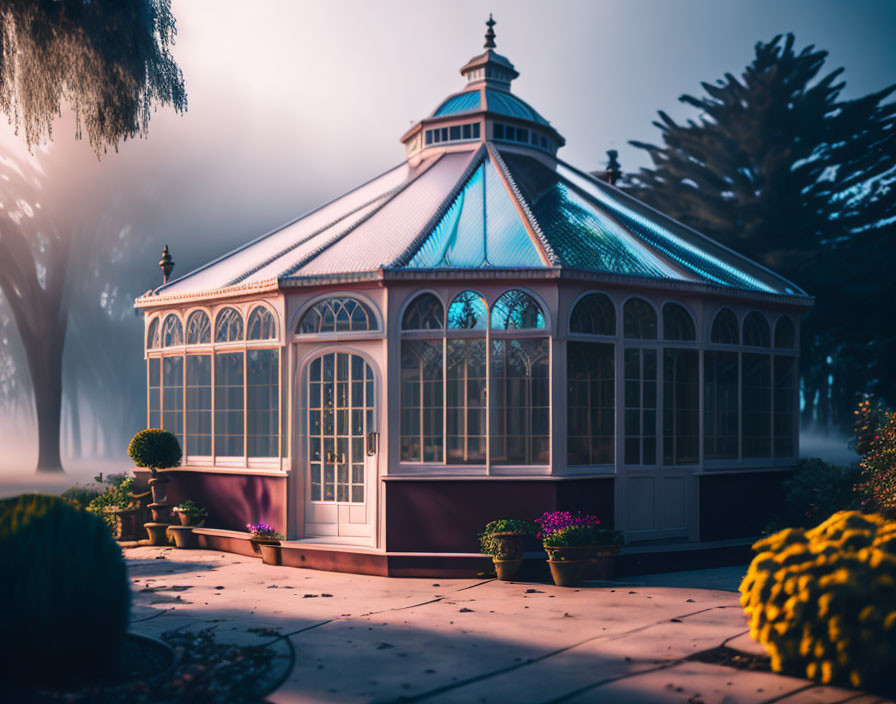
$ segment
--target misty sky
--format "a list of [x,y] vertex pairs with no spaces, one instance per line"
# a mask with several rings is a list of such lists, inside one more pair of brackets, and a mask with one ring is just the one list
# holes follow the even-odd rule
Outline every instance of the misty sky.
[[[55,129],[56,183],[49,187],[58,204],[81,203],[81,209],[114,205],[118,217],[155,251],[168,242],[177,263],[176,276],[397,164],[404,156],[398,139],[412,122],[430,113],[444,96],[464,86],[458,68],[481,49],[487,12],[495,14],[498,51],[512,60],[521,74],[512,89],[545,116],[568,140],[560,156],[585,169],[601,167],[608,147],[620,149],[623,169],[645,164],[643,155],[627,145],[627,139],[657,140],[651,122],[660,107],[679,117],[689,114],[676,100],[684,92],[699,92],[699,82],[741,70],[752,57],[754,43],[787,31],[795,31],[799,48],[811,43],[830,51],[828,67],[846,66],[847,95],[857,96],[896,81],[896,2],[805,0],[797,1],[637,0],[538,2],[517,0],[424,2],[173,0],[179,35],[174,52],[186,78],[190,109],[182,118],[165,109],[153,116],[148,139],[128,143],[98,164],[85,143],[72,145],[72,125],[63,117]],[[145,279],[134,283],[137,294],[159,283],[157,257],[146,260]],[[8,146],[11,130],[2,124],[0,134]]]

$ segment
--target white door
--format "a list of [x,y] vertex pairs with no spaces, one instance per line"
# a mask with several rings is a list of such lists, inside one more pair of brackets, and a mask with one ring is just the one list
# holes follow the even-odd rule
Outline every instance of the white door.
[[335,536],[353,538],[372,538],[374,521],[370,493],[376,477],[376,447],[374,441],[368,455],[368,434],[373,431],[376,408],[373,370],[362,356],[345,352],[329,352],[313,360],[308,367],[306,420],[307,424],[306,536]]
[[626,537],[628,541],[651,540],[686,537],[689,533],[689,519],[692,513],[691,487],[692,471],[642,470],[628,468],[622,484],[622,498],[626,515]]

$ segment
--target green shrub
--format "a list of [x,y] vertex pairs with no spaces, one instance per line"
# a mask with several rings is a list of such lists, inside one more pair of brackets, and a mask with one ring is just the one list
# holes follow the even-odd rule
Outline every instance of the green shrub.
[[102,491],[95,487],[84,486],[78,485],[74,485],[60,494],[60,497],[71,503],[77,508],[86,508],[91,501],[101,495]]
[[757,553],[740,587],[742,604],[749,619],[751,636],[768,650],[774,671],[802,675],[828,683],[837,682],[879,691],[893,688],[892,668],[896,658],[896,521],[889,521],[878,515],[853,512],[837,512],[823,523],[808,531],[801,528],[786,529],[757,542],[753,547]]
[[896,412],[880,412],[875,432],[865,443],[865,452],[861,461],[861,482],[858,488],[868,507],[892,517],[896,518]]
[[151,428],[138,432],[132,439],[128,448],[128,455],[134,462],[136,466],[149,468],[153,470],[173,467],[178,465],[182,456],[181,448],[177,437],[169,431],[155,428]]
[[133,500],[131,493],[133,489],[134,479],[123,475],[109,475],[105,492],[92,499],[86,507],[87,511],[101,519],[114,532],[116,528],[116,516],[107,509],[123,509],[128,507]]
[[610,546],[621,545],[623,541],[621,532],[610,529],[603,529],[595,525],[579,524],[569,526],[544,536],[543,541],[544,547]]
[[860,499],[856,492],[856,486],[861,478],[858,466],[838,466],[829,464],[818,458],[801,459],[792,477],[782,483],[785,492],[785,502],[783,511],[766,527],[765,532],[770,533],[788,527],[812,527],[838,511],[859,509]]
[[[514,519],[498,519],[488,523],[478,536],[480,543],[480,550],[482,554],[488,555],[500,560],[507,559],[516,559],[517,553],[521,554],[524,548],[526,537],[534,536],[537,531],[537,527],[534,522],[530,521]],[[511,543],[505,540],[494,538],[495,533],[511,533],[523,536],[522,540]]]
[[100,520],[55,496],[32,494],[0,500],[0,563],[3,567],[3,577],[0,581],[0,623],[3,627],[0,642],[0,683],[10,685],[67,680],[79,675],[100,670],[117,656],[128,625],[130,605],[130,589],[124,561],[120,549]]

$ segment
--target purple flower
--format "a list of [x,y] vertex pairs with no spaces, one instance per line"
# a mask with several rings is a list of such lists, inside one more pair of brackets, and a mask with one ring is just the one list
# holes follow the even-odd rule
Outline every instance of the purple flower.
[[260,522],[256,524],[247,524],[247,528],[254,536],[263,537],[280,537],[280,534],[271,526],[263,522]]
[[567,511],[555,511],[542,514],[541,518],[536,519],[535,523],[539,525],[540,529],[537,537],[542,538],[572,526],[597,526],[601,522],[593,515],[584,514],[580,511],[574,514]]

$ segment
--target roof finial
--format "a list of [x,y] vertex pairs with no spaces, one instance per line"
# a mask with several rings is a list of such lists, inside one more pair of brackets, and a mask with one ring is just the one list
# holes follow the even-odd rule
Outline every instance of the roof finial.
[[492,49],[496,48],[495,37],[496,36],[493,28],[496,23],[493,19],[491,12],[488,20],[485,24],[487,25],[488,29],[485,35],[485,40],[484,48],[488,49]]
[[608,150],[607,154],[609,158],[606,174],[606,179],[611,185],[615,185],[622,175],[621,165],[618,160],[618,150]]
[[170,254],[167,243],[163,251],[159,266],[162,270],[163,276],[163,283],[167,283],[168,279],[175,264]]

